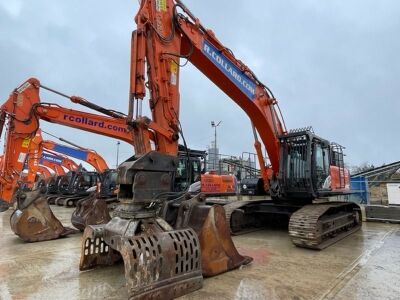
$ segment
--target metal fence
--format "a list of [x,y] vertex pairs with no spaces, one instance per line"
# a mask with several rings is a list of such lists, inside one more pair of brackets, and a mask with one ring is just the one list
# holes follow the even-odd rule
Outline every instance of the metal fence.
[[360,204],[375,205],[400,205],[400,180],[369,180],[364,177],[356,177],[351,179],[351,194],[344,196],[339,196],[337,200],[342,200],[355,202]]
[[[258,165],[257,155],[254,153],[248,152],[244,152],[239,156],[230,155],[224,154],[218,154],[216,158],[217,159],[207,160],[207,170],[216,170],[217,174],[224,175],[235,175],[239,181],[240,180],[246,178],[254,178],[260,176],[259,163]],[[268,158],[265,158],[265,162],[269,163]]]

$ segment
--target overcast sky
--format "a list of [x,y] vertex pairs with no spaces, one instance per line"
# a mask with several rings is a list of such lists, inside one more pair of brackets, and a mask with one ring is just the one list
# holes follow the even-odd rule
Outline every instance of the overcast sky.
[[[312,125],[318,135],[346,146],[346,160],[351,166],[367,161],[377,165],[400,160],[399,118],[400,108],[400,39],[400,2],[393,0],[372,1],[368,0],[346,1],[296,0],[254,1],[235,0],[201,1],[185,0],[187,5],[206,27],[212,29],[220,40],[254,71],[259,78],[272,89],[280,104],[288,129]],[[129,76],[130,34],[136,28],[133,18],[138,8],[138,0],[103,1],[0,0],[0,96],[4,101],[12,90],[29,77],[38,77],[43,84],[71,95],[79,95],[106,107],[126,112]],[[223,154],[239,155],[244,151],[254,152],[251,127],[247,116],[209,80],[192,66],[188,65],[181,70],[181,120],[188,145],[192,148],[205,149],[214,136],[210,121],[223,121],[218,130],[218,143]],[[60,126],[42,122],[41,127],[47,131],[98,151],[113,168],[116,162],[116,140]],[[58,103],[67,107],[83,109],[61,98],[43,92],[42,101]],[[133,152],[130,146],[122,143],[119,157],[126,160]]]

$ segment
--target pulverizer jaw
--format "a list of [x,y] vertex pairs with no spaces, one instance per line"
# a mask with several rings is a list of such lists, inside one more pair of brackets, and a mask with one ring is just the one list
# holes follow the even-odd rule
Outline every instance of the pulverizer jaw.
[[156,209],[151,205],[161,193],[170,192],[174,173],[176,169],[177,158],[155,152],[151,152],[137,159],[131,159],[120,165],[118,172],[118,180],[120,185],[119,198],[120,203],[115,210],[112,220],[105,225],[88,226],[85,230],[82,241],[80,269],[85,271],[98,265],[110,265],[118,261],[122,258],[125,266],[125,275],[131,299],[172,299],[201,288],[203,279],[202,275],[200,243],[194,230],[190,228],[175,230],[161,218],[156,217]]

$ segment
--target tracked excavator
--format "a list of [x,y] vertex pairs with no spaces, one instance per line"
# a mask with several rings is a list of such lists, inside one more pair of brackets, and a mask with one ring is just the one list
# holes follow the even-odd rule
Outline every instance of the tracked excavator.
[[[47,153],[43,153],[39,161],[40,165],[35,166],[32,170],[28,168],[25,178],[22,174],[22,181],[28,181],[28,172],[37,172],[40,176],[35,181],[42,180],[41,184],[47,187],[47,191],[49,191],[49,185],[52,186],[54,181],[56,181],[56,178],[60,177],[65,175],[64,167],[68,170],[75,170],[79,167],[75,162],[66,157],[62,157],[53,153],[51,154]],[[53,170],[52,174],[49,170]]]
[[[36,132],[39,128],[39,120],[42,120],[114,138],[130,143],[132,143],[132,135],[127,131],[124,117],[116,113],[110,112],[113,116],[112,117],[99,115],[65,108],[53,103],[40,103],[39,90],[40,83],[35,79],[30,79],[17,89],[11,93],[10,97],[4,102],[0,109],[0,134],[7,125],[4,154],[0,172],[0,204],[1,210],[5,210],[12,205],[12,196],[17,185],[20,173],[27,157],[34,162],[38,162],[40,158],[37,149],[33,149],[36,153],[28,156],[29,146],[36,134]],[[17,119],[16,116],[20,116],[25,119]]]
[[[125,273],[131,299],[154,298],[171,299],[201,288],[203,276],[213,276],[251,262],[251,258],[241,256],[235,248],[229,234],[224,207],[216,205],[208,206],[201,195],[192,197],[182,192],[173,192],[173,180],[178,162],[177,156],[179,134],[184,140],[179,118],[179,72],[181,59],[189,61],[202,72],[244,110],[252,122],[256,150],[260,164],[264,188],[277,203],[289,203],[300,208],[291,216],[289,227],[294,241],[300,246],[311,247],[340,238],[358,229],[360,225],[359,206],[348,203],[312,203],[315,198],[346,193],[348,189],[348,171],[344,168],[342,147],[319,137],[310,130],[287,131],[273,94],[246,65],[235,57],[232,51],[223,45],[211,30],[206,29],[180,0],[142,0],[136,18],[137,28],[132,35],[130,95],[128,113],[126,119],[135,149],[135,155],[118,167],[119,199],[120,203],[114,211],[113,217],[106,225],[88,226],[84,231],[80,269],[85,270],[100,265],[109,265],[122,259],[125,266]],[[16,90],[14,98],[27,99],[29,94],[38,93],[39,82],[28,81]],[[142,116],[142,108],[146,87],[150,90],[150,105],[152,119]],[[261,142],[265,147],[272,165],[266,165],[262,153]],[[15,115],[14,120],[26,120]],[[145,74],[147,66],[147,83]]]
[[[310,129],[287,131],[275,97],[272,93],[245,64],[236,58],[231,50],[222,44],[211,30],[205,28],[200,22],[180,0],[142,0],[135,20],[138,28],[132,34],[130,98],[129,103],[128,123],[137,142],[135,146],[136,155],[119,166],[120,204],[115,210],[112,220],[104,226],[88,226],[84,233],[80,268],[84,270],[102,264],[107,265],[119,260],[122,256],[131,299],[148,298],[170,298],[177,297],[201,287],[201,275],[210,276],[229,270],[248,261],[235,252],[240,258],[235,265],[226,264],[235,260],[223,249],[219,249],[212,243],[222,237],[221,228],[227,228],[217,215],[226,217],[222,206],[209,207],[203,203],[201,197],[188,198],[171,193],[171,186],[176,166],[177,145],[178,135],[183,135],[179,120],[179,71],[181,59],[189,61],[214,83],[245,111],[252,123],[256,149],[264,188],[279,205],[288,204],[293,210],[289,225],[289,231],[294,243],[300,247],[321,248],[359,229],[361,218],[359,206],[350,203],[332,202],[314,203],[313,199],[347,193],[349,189],[349,175],[343,164],[343,148],[315,135]],[[142,104],[147,86],[150,92],[149,101],[153,122],[169,132],[168,136],[148,126],[147,118],[142,116]],[[227,217],[230,222],[234,212],[246,208],[246,203],[236,203],[237,207],[228,207]],[[262,143],[266,148],[271,164],[266,166],[263,155]],[[167,227],[164,221],[175,209],[176,216]],[[155,149],[151,147],[149,132],[154,133]],[[217,224],[219,231],[207,227],[210,223]],[[210,253],[219,253],[218,259],[209,264],[215,256]],[[207,254],[206,244],[214,251]],[[239,216],[246,223],[246,213]],[[147,83],[145,74],[147,68]]]
[[[115,116],[115,112],[106,110],[107,117],[86,113],[77,121],[78,112],[62,108],[57,105],[40,102],[39,91],[42,86],[38,80],[30,79],[13,91],[1,108],[0,119],[7,127],[6,149],[15,149],[6,153],[2,166],[4,171],[10,168],[5,168],[6,162],[10,165],[19,166],[18,157],[27,155],[28,145],[23,144],[27,139],[31,140],[38,130],[40,119],[65,124],[72,120],[78,123],[75,127],[114,137],[114,130],[119,139],[127,141],[134,145],[137,155],[132,159],[139,172],[135,172],[131,178],[139,181],[133,190],[131,183],[117,179],[120,186],[118,195],[121,202],[113,213],[124,217],[121,222],[135,227],[126,230],[127,235],[133,234],[139,241],[150,243],[154,256],[161,265],[155,267],[154,272],[162,272],[160,279],[164,284],[166,278],[178,290],[184,291],[188,285],[191,290],[201,287],[202,275],[211,276],[224,272],[250,262],[250,258],[241,256],[235,248],[228,231],[222,207],[204,205],[204,197],[198,196],[187,199],[185,191],[173,192],[173,179],[179,159],[176,155],[178,148],[178,137],[176,132],[145,117],[139,117],[133,122],[126,124],[127,119]],[[156,215],[165,199],[180,201],[182,204],[178,218],[174,220],[174,228],[161,218]],[[19,198],[18,205],[23,203],[25,208],[37,202],[38,191],[33,189],[33,192]],[[139,218],[132,220],[129,213],[125,214],[125,207],[131,208],[129,194],[133,192],[141,197],[135,198],[133,207]],[[147,152],[151,139],[158,148],[167,146],[175,155],[164,154],[164,150],[154,150]],[[44,226],[38,216],[23,219],[48,230],[49,226]],[[84,105],[103,113],[104,109],[85,100]],[[5,198],[7,189],[3,186],[1,192],[3,202],[10,206],[11,199]],[[102,128],[111,129],[106,134],[95,126],[96,122]],[[121,168],[117,177],[126,178]],[[103,250],[108,251],[108,246],[101,245],[95,242]],[[167,272],[174,265],[174,274]],[[112,252],[118,261],[121,257],[116,253]],[[150,248],[142,248],[149,255]],[[11,219],[12,226],[19,222]],[[141,271],[139,279],[146,275]],[[170,250],[177,255],[169,256]],[[100,253],[98,248],[93,254]],[[152,295],[151,288],[147,294]],[[72,114],[75,118],[69,118]],[[146,178],[150,175],[150,181]],[[88,249],[94,249],[90,245]]]
[[49,198],[50,203],[54,203],[58,205],[68,206],[70,207],[75,206],[78,201],[89,194],[86,189],[96,185],[98,180],[102,186],[99,196],[106,198],[111,201],[115,201],[116,199],[115,191],[116,185],[109,181],[114,178],[113,175],[117,172],[109,168],[103,157],[93,150],[84,148],[64,139],[58,138],[61,140],[72,145],[72,146],[63,145],[49,140],[43,142],[42,145],[44,149],[63,154],[86,162],[92,166],[97,172],[90,172],[82,170],[75,170],[67,175],[59,179],[58,187],[58,191],[61,195]]
[[[39,82],[32,78],[15,90],[0,108],[0,133],[6,128],[5,146],[0,173],[0,206],[2,211],[8,209],[16,198],[16,209],[13,213],[10,221],[12,230],[24,240],[30,242],[53,239],[64,236],[75,231],[64,227],[54,215],[49,206],[43,190],[34,185],[36,174],[35,169],[39,164],[42,138],[39,130],[39,120],[43,120],[96,133],[132,143],[132,136],[126,129],[126,125],[123,116],[115,112],[108,112],[113,116],[105,116],[64,108],[56,104],[46,103],[41,103],[38,92]],[[14,193],[17,189],[20,175],[27,159],[28,169],[32,168],[31,172],[28,171],[27,186],[32,192],[24,191],[13,197]],[[104,212],[101,205],[93,206],[89,205],[87,214],[96,216],[100,222],[104,222],[103,217],[108,211]],[[98,199],[91,199],[93,203]],[[71,98],[77,101],[75,97]]]
[[[39,128],[39,120],[42,120],[111,137],[133,144],[135,141],[126,124],[126,116],[112,110],[108,110],[79,97],[69,97],[62,93],[41,85],[38,80],[31,78],[12,92],[6,102],[1,106],[0,117],[1,132],[7,127],[5,150],[6,159],[3,158],[0,175],[0,205],[4,211],[14,202],[12,196],[18,184],[19,176],[24,160],[28,157],[31,167],[38,165],[40,155],[41,135],[37,132]],[[47,239],[52,239],[65,235],[52,232],[52,223],[58,223],[48,206],[42,199],[45,195],[39,193],[34,196],[19,209],[22,213],[15,214],[19,218],[13,218],[14,225],[29,219],[42,226],[28,226],[20,227],[12,225],[12,228],[18,228],[16,234],[28,241],[35,241]],[[87,224],[94,224],[103,223],[109,216],[106,203],[97,197],[90,197],[86,203],[82,202],[73,214],[73,224],[82,231]],[[62,107],[57,104],[40,101],[39,92],[40,87],[49,91],[68,98],[73,102],[86,106],[108,116],[98,115]],[[33,205],[33,201],[41,202],[42,215],[52,215],[52,219],[41,218],[38,209]],[[150,120],[145,119],[149,126],[167,135],[166,131]],[[35,208],[35,216],[31,218],[30,207]],[[59,185],[62,177],[58,177],[55,186]],[[34,181],[32,177],[29,182],[32,188]],[[154,139],[154,134],[149,132],[150,139]],[[111,173],[107,173],[108,177],[116,177]],[[113,178],[107,178],[111,185]],[[29,234],[30,228],[35,230]],[[34,170],[29,174],[35,174]],[[31,234],[32,238],[28,238]]]
[[[34,138],[29,143],[27,148],[28,154],[27,162],[28,167],[27,182],[26,186],[29,190],[29,184],[34,179],[40,163],[48,166],[54,169],[57,176],[52,181],[48,183],[48,194],[47,199],[51,202],[52,199],[56,204],[68,206],[74,206],[77,201],[89,195],[87,189],[97,184],[98,176],[98,172],[87,172],[66,156],[62,157],[55,155],[56,152],[59,155],[67,154],[75,158],[83,160],[89,163],[99,171],[104,172],[111,172],[103,158],[94,151],[78,149],[58,144],[49,140],[43,140],[40,129],[38,129]],[[63,167],[69,170],[67,175]],[[52,191],[56,189],[57,195]],[[39,162],[35,157],[40,157]]]
[[[40,163],[46,166],[55,169],[59,169],[55,166],[61,167],[68,170],[68,172],[75,172],[82,168],[82,166],[77,164],[71,159],[66,156],[59,153],[52,152],[49,150],[44,149]],[[58,192],[58,187],[62,177],[66,175],[64,171],[64,174],[60,173],[55,170],[55,174],[48,180],[46,185],[47,187],[47,198],[50,205],[50,199],[54,197]]]

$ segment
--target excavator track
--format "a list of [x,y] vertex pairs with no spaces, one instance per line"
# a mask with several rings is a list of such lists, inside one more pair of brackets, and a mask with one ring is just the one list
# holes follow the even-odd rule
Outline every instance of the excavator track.
[[315,204],[307,205],[293,213],[289,222],[289,234],[294,244],[299,247],[321,250],[351,234],[361,228],[361,214],[359,206],[353,203],[326,202],[328,203]]
[[[224,205],[225,213],[227,224],[232,235],[238,235],[243,234],[254,231],[254,230],[258,230],[261,228],[255,228],[253,227],[242,230],[242,226],[248,223],[245,219],[245,215],[243,210],[240,209],[248,204],[265,201],[263,200],[239,200],[241,201],[237,201]],[[235,212],[238,213],[239,218],[234,218],[233,220],[232,216]]]
[[88,196],[84,195],[86,196],[60,196],[54,200],[54,204],[58,206],[71,207],[75,207],[77,202],[82,199],[86,198]]

